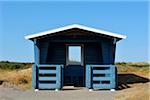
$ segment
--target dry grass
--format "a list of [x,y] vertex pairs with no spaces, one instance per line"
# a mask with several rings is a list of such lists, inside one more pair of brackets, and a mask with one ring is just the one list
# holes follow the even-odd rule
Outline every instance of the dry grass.
[[0,81],[2,81],[2,85],[4,83],[9,83],[9,86],[15,86],[20,87],[18,88],[25,90],[23,89],[27,89],[31,88],[31,74],[32,76],[31,72],[31,68],[27,68],[29,69],[18,70],[20,71],[12,70],[14,71],[0,69]]
[[143,77],[149,78],[150,76],[149,71],[150,71],[149,67],[150,67],[148,63],[144,62],[135,62],[137,63],[133,62],[128,62],[130,63],[125,63],[117,64],[119,63],[116,64],[118,72],[118,74],[125,74],[130,73],[131,75],[131,73],[142,76]]

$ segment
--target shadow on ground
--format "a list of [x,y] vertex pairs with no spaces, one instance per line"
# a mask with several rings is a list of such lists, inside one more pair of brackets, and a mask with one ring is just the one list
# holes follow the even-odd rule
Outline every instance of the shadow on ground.
[[150,82],[150,79],[139,76],[135,74],[118,74],[118,90],[127,89],[125,88],[130,88],[129,84],[139,83],[143,83]]

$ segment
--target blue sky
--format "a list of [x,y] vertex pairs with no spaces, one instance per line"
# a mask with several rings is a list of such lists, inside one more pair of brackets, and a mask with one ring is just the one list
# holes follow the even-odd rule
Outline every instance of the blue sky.
[[136,62],[143,61],[147,61],[148,57],[148,3],[146,2],[100,2],[96,1],[92,2],[88,2],[84,0],[84,2],[66,2],[68,1],[60,2],[49,2],[0,2],[0,60],[18,61],[29,62],[35,61],[34,60],[33,42],[24,39],[24,36],[34,33],[48,30],[66,25],[72,24],[74,23],[81,24],[96,28],[102,29],[107,31],[116,32],[122,34],[127,35],[127,39],[119,41],[117,44],[116,53],[116,61],[126,61],[130,62],[131,61]]

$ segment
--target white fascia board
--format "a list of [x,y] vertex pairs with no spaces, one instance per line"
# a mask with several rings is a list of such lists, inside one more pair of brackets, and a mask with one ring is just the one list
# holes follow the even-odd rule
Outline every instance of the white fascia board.
[[102,30],[89,27],[82,25],[76,24],[71,25],[67,26],[54,29],[47,31],[34,34],[25,36],[25,39],[30,39],[38,37],[43,36],[54,33],[66,30],[74,28],[77,28],[89,31],[97,33],[106,35],[118,38],[124,39],[127,37],[124,35],[118,34],[106,31]]
[[98,29],[85,26],[81,25],[77,25],[78,27],[76,28],[80,28],[85,30],[90,31],[97,33],[106,35],[119,38],[125,39],[126,37],[127,36],[115,33],[102,30]]

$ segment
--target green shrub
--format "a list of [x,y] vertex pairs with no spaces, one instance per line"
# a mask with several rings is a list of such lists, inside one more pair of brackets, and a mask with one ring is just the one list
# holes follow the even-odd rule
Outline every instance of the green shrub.
[[0,64],[0,69],[13,70],[25,69],[31,67],[32,63],[27,63],[13,62],[5,61],[1,61]]

